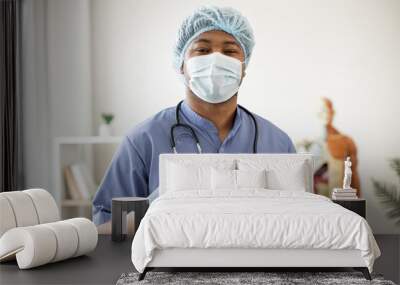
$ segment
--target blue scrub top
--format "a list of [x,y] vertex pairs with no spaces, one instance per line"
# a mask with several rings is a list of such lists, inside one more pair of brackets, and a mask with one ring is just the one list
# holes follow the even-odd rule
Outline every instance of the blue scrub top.
[[[159,179],[159,153],[172,153],[170,137],[171,126],[176,123],[175,113],[176,106],[162,110],[152,117],[137,125],[126,134],[113,157],[93,201],[93,220],[95,224],[102,224],[111,219],[111,201],[112,197],[136,196],[140,197],[157,196]],[[253,120],[243,109],[237,108],[233,126],[225,140],[221,142],[218,135],[218,131],[212,122],[202,117],[193,111],[184,100],[181,107],[180,118],[181,122],[188,124],[192,127],[198,137],[203,153],[253,153],[253,140],[255,131]],[[254,113],[258,126],[258,132],[257,153],[294,153],[295,149],[291,140],[287,134],[267,120]],[[177,153],[198,153],[194,138],[186,128],[179,127],[174,129]]]

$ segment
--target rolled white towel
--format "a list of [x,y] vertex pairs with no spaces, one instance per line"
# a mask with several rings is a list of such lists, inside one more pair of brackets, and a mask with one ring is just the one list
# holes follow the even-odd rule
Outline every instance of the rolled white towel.
[[92,221],[85,218],[75,218],[63,221],[63,222],[68,223],[73,226],[76,230],[78,234],[78,246],[76,251],[73,257],[79,256],[91,251],[95,249],[98,241],[98,235],[97,228]]
[[20,269],[25,269],[35,267],[51,262],[57,250],[57,242],[53,232],[49,228],[39,225],[34,226],[22,227],[14,228],[6,232],[0,239],[0,261],[14,259],[15,255]]
[[34,225],[58,221],[60,218],[58,208],[54,199],[45,189],[27,189],[29,190],[5,192],[0,193],[0,237],[7,231],[15,227],[33,226]]
[[49,228],[55,236],[57,243],[57,249],[55,255],[51,261],[51,262],[55,262],[73,257],[77,251],[78,247],[79,238],[78,233],[75,229],[70,226],[72,225],[63,221],[58,222],[45,224],[42,226]]
[[16,220],[10,202],[4,196],[0,195],[0,237],[6,232],[10,229],[14,228],[18,225],[16,225]]
[[37,188],[39,189],[28,189],[21,192],[28,194],[32,200],[35,207],[36,212],[38,216],[39,224],[49,223],[52,222],[59,221],[60,219],[59,211],[56,203],[54,199],[51,194],[47,191],[43,189]]
[[29,195],[21,191],[13,191],[11,192],[4,192],[0,193],[1,196],[7,199],[10,204],[17,227],[31,226],[39,223],[38,216],[33,202]]
[[91,221],[85,218],[75,218],[73,219],[32,226],[14,228],[7,231],[0,239],[0,261],[8,260],[15,256],[20,269],[26,269],[39,266],[47,263],[54,262],[85,254],[91,251],[96,247],[98,239],[98,235],[96,227]]

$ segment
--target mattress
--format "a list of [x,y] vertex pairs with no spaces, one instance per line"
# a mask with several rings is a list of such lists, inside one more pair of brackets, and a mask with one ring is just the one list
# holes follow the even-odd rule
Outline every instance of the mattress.
[[305,249],[359,250],[366,267],[372,272],[374,260],[379,256],[380,252],[369,226],[364,218],[334,203],[328,198],[308,192],[298,191],[258,189],[256,188],[237,191],[225,191],[213,192],[190,190],[182,192],[167,192],[154,201],[140,224],[132,244],[132,261],[136,269],[140,272],[151,262],[157,250],[170,249]]

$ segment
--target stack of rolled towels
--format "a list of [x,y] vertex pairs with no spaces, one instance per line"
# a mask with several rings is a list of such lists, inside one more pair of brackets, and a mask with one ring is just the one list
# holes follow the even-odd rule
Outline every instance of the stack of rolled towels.
[[332,199],[337,200],[351,200],[358,199],[357,194],[355,193],[357,193],[356,189],[351,188],[347,189],[338,188],[334,188],[333,192],[332,193]]
[[20,269],[26,269],[83,255],[95,249],[98,239],[97,227],[89,220],[85,218],[77,218],[61,221],[56,203],[52,196],[45,189],[30,189],[22,191],[4,192],[0,193],[0,262],[16,259]]

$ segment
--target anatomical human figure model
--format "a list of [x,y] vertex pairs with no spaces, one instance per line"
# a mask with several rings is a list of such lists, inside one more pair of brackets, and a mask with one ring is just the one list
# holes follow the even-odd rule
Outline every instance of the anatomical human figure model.
[[357,190],[357,196],[360,197],[360,183],[357,168],[357,148],[353,140],[348,136],[339,132],[333,125],[333,121],[335,113],[332,102],[327,98],[322,98],[321,110],[320,111],[319,116],[323,123],[324,131],[324,136],[326,151],[328,170],[329,189],[339,188],[341,185],[344,178],[343,174],[345,174],[343,161],[349,159],[346,165],[348,169],[347,172],[348,174],[346,182],[348,187],[343,186],[343,188],[349,188],[351,184],[353,188]]

